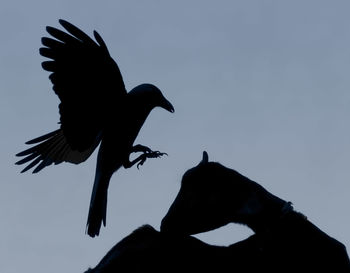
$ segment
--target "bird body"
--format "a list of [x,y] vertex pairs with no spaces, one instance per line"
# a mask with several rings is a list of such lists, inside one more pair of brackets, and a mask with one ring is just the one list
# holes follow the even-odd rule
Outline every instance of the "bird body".
[[[122,166],[127,168],[132,164],[129,157],[130,153],[133,149],[133,144],[141,128],[154,106],[149,99],[147,89],[148,85],[144,84],[137,87],[130,91],[127,96],[126,107],[124,114],[126,118],[121,119],[116,131],[116,127],[113,123],[106,127],[106,131],[102,139],[98,155],[94,185],[91,198],[90,205],[87,228],[87,232],[93,236],[100,227],[101,223],[106,224],[107,191],[112,174],[118,170]],[[121,135],[119,130],[125,132]],[[118,157],[115,156],[117,153]]]
[[[161,107],[170,112],[174,112],[174,108],[157,87],[151,84],[142,84],[127,92],[119,69],[115,61],[110,57],[107,47],[99,34],[94,30],[96,42],[78,28],[64,20],[58,20],[67,32],[51,27],[46,27],[47,31],[53,38],[43,37],[41,43],[45,46],[40,49],[40,54],[52,60],[42,62],[42,68],[53,73],[49,77],[53,85],[53,89],[60,99],[59,110],[61,128],[25,143],[36,145],[16,155],[26,157],[15,163],[22,164],[30,162],[21,172],[24,172],[35,166],[33,173],[38,172],[48,165],[66,162],[77,164],[87,160],[100,143],[97,160],[94,184],[91,197],[87,226],[87,233],[92,237],[99,235],[101,223],[106,224],[107,191],[111,175],[121,167],[129,168],[136,164],[138,168],[148,158],[156,158],[165,154],[139,144],[134,146],[135,139],[152,109],[156,107]],[[143,153],[130,162],[130,154],[136,152]]]

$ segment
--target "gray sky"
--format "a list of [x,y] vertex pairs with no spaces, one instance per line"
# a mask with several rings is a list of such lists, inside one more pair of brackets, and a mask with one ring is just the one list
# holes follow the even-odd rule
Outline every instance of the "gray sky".
[[[348,1],[296,1],[181,1],[77,1],[67,0],[43,1],[3,0],[0,9],[1,50],[0,55],[0,119],[2,139],[0,159],[1,167],[0,212],[0,272],[82,272],[90,266],[94,266],[113,245],[140,225],[148,223],[158,229],[161,220],[178,191],[182,174],[200,161],[202,150],[207,150],[210,158],[236,170],[258,182],[280,197],[293,202],[296,209],[302,212],[321,229],[350,248],[350,221],[348,211],[350,204],[350,123],[350,22]],[[141,169],[121,170],[112,177],[109,193],[107,223],[98,238],[92,239],[84,234],[95,169],[96,153],[86,162],[78,166],[67,163],[45,169],[38,174],[19,174],[21,168],[12,164],[17,160],[13,155],[25,148],[25,141],[56,129],[58,120],[58,99],[52,91],[47,72],[42,70],[38,50],[46,25],[58,27],[58,18],[66,19],[90,34],[95,29],[101,34],[120,68],[128,91],[139,83],[149,82],[158,86],[175,107],[176,111],[174,115],[157,108],[151,113],[136,142],[169,153],[168,157],[147,161]],[[197,236],[207,242],[226,245],[247,237],[251,232],[244,226],[230,225],[219,230]]]

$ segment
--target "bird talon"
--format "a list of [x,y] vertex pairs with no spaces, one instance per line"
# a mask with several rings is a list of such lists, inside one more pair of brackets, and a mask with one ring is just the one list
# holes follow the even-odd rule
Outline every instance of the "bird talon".
[[132,147],[132,152],[136,153],[137,152],[148,153],[152,152],[152,151],[149,147],[142,145],[138,144]]
[[149,157],[147,158],[158,158],[164,155],[168,155],[169,154],[158,151],[153,151],[145,156]]
[[145,146],[142,152],[145,154],[152,153],[153,152],[150,148],[146,147]]
[[147,157],[146,154],[143,154],[140,160],[140,161],[137,165],[137,169],[139,169],[139,167],[143,165],[146,160]]

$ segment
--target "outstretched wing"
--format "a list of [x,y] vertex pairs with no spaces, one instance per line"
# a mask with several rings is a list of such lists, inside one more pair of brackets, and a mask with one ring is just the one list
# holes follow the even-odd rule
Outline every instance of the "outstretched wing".
[[[42,62],[42,67],[46,70],[52,72],[49,77],[53,85],[53,89],[61,101],[59,106],[61,129],[27,142],[27,144],[37,144],[34,146],[16,155],[19,156],[27,156],[16,164],[30,163],[23,172],[38,164],[34,172],[38,172],[44,167],[53,163],[58,164],[65,161],[77,164],[86,160],[98,145],[101,139],[104,127],[112,120],[117,123],[119,118],[116,111],[121,110],[125,103],[126,91],[120,71],[115,61],[111,58],[107,48],[100,35],[94,30],[95,41],[78,28],[66,21],[58,20],[67,32],[48,26],[47,31],[52,37],[42,37],[42,43],[44,47],[40,48],[40,54],[52,60]],[[112,118],[111,112],[115,113]]]
[[68,162],[78,164],[86,160],[92,153],[98,145],[101,139],[101,135],[97,137],[95,143],[85,150],[81,152],[77,150],[72,150],[70,146],[67,142],[62,130],[63,129],[59,129],[49,133],[26,142],[26,144],[36,144],[36,145],[15,155],[18,156],[24,156],[24,158],[16,162],[17,165],[26,164],[24,163],[31,162],[21,171],[22,173],[36,166],[32,173],[36,173],[43,169],[43,168],[52,164],[59,164],[63,162]]
[[46,37],[42,38],[42,43],[45,47],[40,48],[40,54],[53,60],[43,62],[42,66],[45,70],[53,72],[49,77],[53,84],[53,89],[58,96],[61,102],[59,106],[61,126],[64,135],[71,148],[74,150],[83,151],[89,148],[95,142],[97,137],[107,122],[109,122],[111,109],[117,109],[122,107],[124,99],[127,93],[124,84],[120,71],[117,65],[110,56],[107,48],[100,35],[95,30],[94,35],[97,43],[86,34],[73,25],[63,20],[59,20],[60,24],[64,27],[67,32],[51,27],[47,27],[47,32],[52,35],[55,39]]

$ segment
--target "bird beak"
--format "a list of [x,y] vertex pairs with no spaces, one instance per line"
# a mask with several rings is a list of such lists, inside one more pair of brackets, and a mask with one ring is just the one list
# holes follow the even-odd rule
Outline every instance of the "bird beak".
[[172,113],[176,112],[175,111],[174,107],[173,106],[168,100],[164,99],[160,106],[166,110]]

